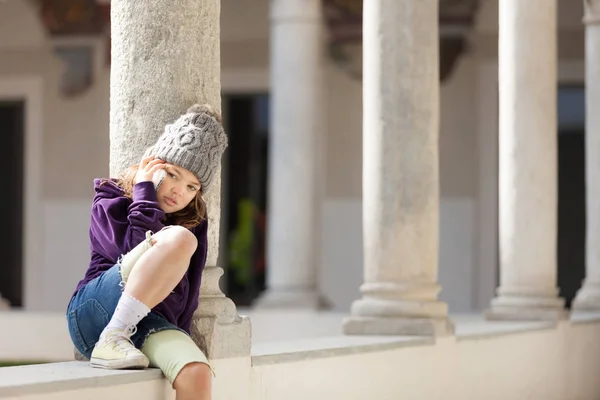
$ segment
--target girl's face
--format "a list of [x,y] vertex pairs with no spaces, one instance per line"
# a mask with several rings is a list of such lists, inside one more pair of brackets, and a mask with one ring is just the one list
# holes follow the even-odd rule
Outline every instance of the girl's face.
[[157,192],[158,202],[162,210],[167,214],[176,212],[185,208],[193,200],[200,190],[201,187],[195,175],[186,169],[168,163],[165,169],[167,174]]

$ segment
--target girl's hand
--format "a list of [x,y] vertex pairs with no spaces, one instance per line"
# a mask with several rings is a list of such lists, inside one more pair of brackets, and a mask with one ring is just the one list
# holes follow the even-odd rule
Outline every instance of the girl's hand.
[[164,169],[167,165],[166,162],[153,156],[149,156],[141,160],[138,170],[135,177],[135,183],[147,181],[152,181],[153,174],[160,169]]

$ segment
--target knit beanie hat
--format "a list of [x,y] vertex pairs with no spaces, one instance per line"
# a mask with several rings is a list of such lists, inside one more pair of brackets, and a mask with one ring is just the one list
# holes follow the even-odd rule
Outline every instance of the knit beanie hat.
[[146,155],[152,154],[168,163],[182,167],[193,173],[198,179],[204,193],[206,193],[221,161],[221,157],[227,146],[228,142],[227,137],[217,116],[209,106],[196,104],[188,109],[186,113],[178,118],[174,123],[166,125],[165,130],[155,145],[146,151]]

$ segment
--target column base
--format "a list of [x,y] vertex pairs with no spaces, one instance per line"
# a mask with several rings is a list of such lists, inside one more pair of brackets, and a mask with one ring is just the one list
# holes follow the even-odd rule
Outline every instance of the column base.
[[191,334],[192,338],[199,348],[203,350],[209,359],[218,359],[240,357],[249,357],[251,349],[251,327],[250,318],[243,316],[237,316],[234,321],[228,321],[224,323],[218,321],[218,317],[203,317],[195,318],[192,323]]
[[74,356],[74,360],[77,361],[89,361],[89,359],[87,358],[82,354],[74,347],[73,350]]
[[600,283],[593,283],[585,281],[581,289],[577,293],[572,305],[572,309],[576,311],[587,311],[596,312],[600,311]]
[[367,298],[355,301],[352,306],[352,315],[343,321],[343,332],[348,335],[402,335],[425,336],[441,336],[454,334],[454,326],[447,316],[447,304],[436,300],[428,301],[406,300],[396,300]]
[[199,306],[194,314],[190,330],[191,338],[205,354],[210,359],[218,359],[250,356],[251,342],[251,324],[248,317],[238,315],[237,308],[233,301],[222,293],[219,286],[219,280],[223,273],[223,269],[215,266],[207,266],[203,273],[203,285],[199,301]]
[[315,310],[319,309],[322,303],[319,296],[316,291],[306,290],[274,290],[268,289],[251,305],[255,309],[302,309]]
[[493,299],[491,306],[485,313],[486,320],[513,321],[555,321],[567,319],[569,315],[568,311],[564,307],[564,299],[557,297],[536,297],[502,296],[502,295]]

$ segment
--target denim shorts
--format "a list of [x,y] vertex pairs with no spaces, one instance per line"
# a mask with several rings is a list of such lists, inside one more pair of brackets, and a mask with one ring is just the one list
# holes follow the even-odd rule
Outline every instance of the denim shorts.
[[[95,345],[98,341],[101,333],[108,324],[114,312],[123,290],[121,280],[120,265],[116,264],[81,288],[70,301],[67,310],[68,331],[74,345],[83,356],[89,359]],[[186,332],[157,314],[151,312],[137,324],[137,331],[131,338],[134,345],[140,350],[150,334],[168,330],[178,330],[187,335]]]

